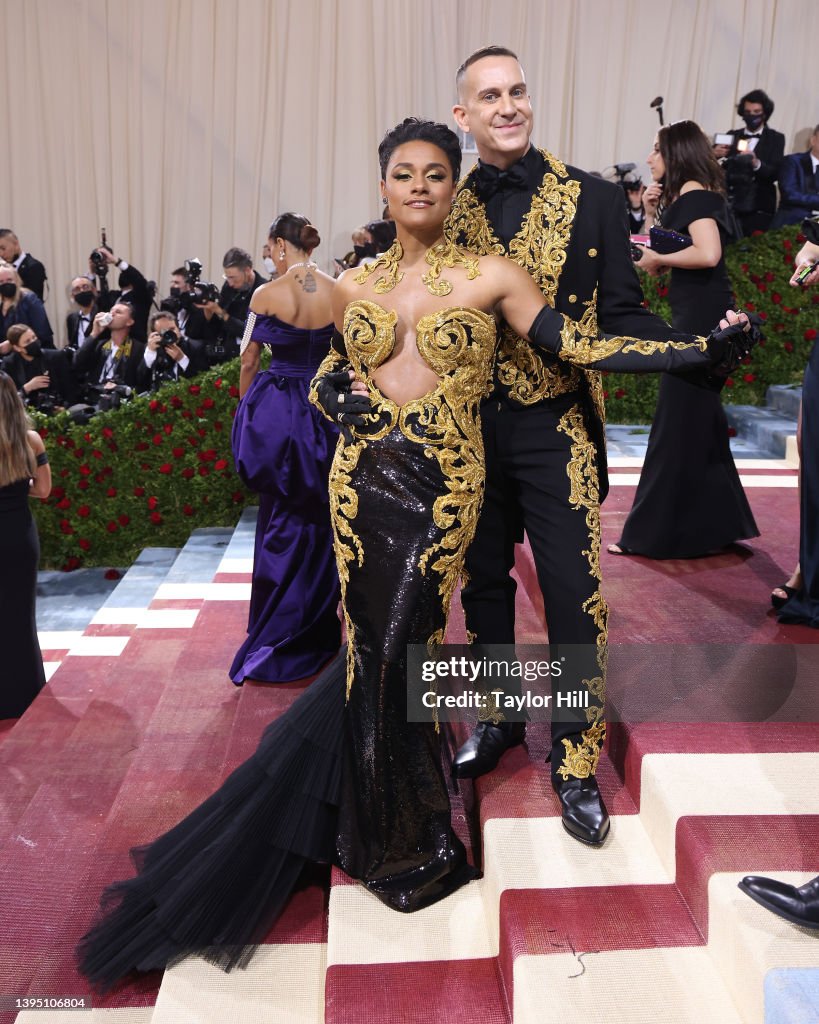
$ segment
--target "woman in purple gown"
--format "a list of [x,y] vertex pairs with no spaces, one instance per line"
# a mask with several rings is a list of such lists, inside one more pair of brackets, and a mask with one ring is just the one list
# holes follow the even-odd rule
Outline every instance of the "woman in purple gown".
[[[328,351],[333,330],[331,298],[334,280],[319,270],[309,257],[320,241],[318,231],[301,214],[283,213],[272,223],[269,236],[271,249],[279,269],[278,278],[255,291],[242,344],[240,390],[241,399],[233,425],[232,442],[237,471],[247,486],[259,493],[260,501],[255,542],[253,577],[247,637],[234,658],[229,675],[238,686],[246,679],[274,682],[290,681],[315,674],[340,647],[339,585],[334,555],[327,483],[338,432],[308,403],[308,385]],[[261,349],[266,344],[271,350],[270,368],[259,373]]]

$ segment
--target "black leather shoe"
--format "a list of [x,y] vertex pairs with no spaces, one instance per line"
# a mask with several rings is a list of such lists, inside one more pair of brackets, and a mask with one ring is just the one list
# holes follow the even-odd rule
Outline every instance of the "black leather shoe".
[[479,722],[474,732],[456,753],[452,766],[452,773],[454,778],[476,778],[495,769],[503,753],[508,749],[522,743],[525,737],[525,725],[521,722],[507,722],[496,725],[488,722]]
[[747,876],[738,883],[738,887],[759,904],[778,916],[794,924],[813,929],[819,929],[819,875],[799,888],[772,878],[753,876]]
[[563,781],[553,779],[553,786],[561,802],[563,826],[573,837],[584,843],[597,846],[603,843],[609,831],[610,821],[595,776],[583,779],[571,777]]

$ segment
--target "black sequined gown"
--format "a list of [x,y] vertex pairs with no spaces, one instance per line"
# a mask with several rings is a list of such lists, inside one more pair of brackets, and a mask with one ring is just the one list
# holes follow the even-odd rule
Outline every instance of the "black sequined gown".
[[490,387],[495,338],[494,318],[478,310],[453,306],[424,317],[417,325],[418,351],[440,378],[436,388],[421,398],[399,406],[380,393],[370,374],[393,353],[396,315],[370,300],[349,304],[344,320],[345,353],[331,352],[319,374],[347,358],[369,387],[374,407],[367,424],[339,442],[330,477],[330,500],[348,636],[347,658],[339,657],[265,733],[255,754],[228,778],[221,789],[164,836],[133,854],[140,874],[109,889],[103,901],[107,912],[80,944],[81,970],[104,988],[132,971],[155,969],[194,950],[227,968],[245,962],[287,901],[304,864],[334,862],[396,910],[412,911],[439,900],[477,875],[453,831],[439,738],[432,724],[406,722],[406,645],[443,641],[451,599],[477,522],[484,487],[484,464],[478,405]]

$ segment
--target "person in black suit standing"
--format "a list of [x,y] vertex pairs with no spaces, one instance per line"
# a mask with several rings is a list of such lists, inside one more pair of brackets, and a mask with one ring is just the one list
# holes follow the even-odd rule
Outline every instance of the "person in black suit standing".
[[[575,683],[588,689],[590,706],[568,722],[552,722],[551,781],[561,801],[563,824],[576,839],[596,846],[606,838],[610,821],[594,776],[605,735],[604,706],[607,606],[600,589],[600,503],[607,493],[603,392],[599,373],[574,367],[537,350],[507,327],[500,334],[493,393],[481,408],[486,464],[486,494],[474,541],[465,558],[469,581],[461,593],[467,628],[483,648],[515,644],[514,544],[528,534],[543,596],[550,643],[571,645]],[[460,185],[449,221],[451,237],[474,252],[506,254],[526,269],[558,312],[608,333],[646,339],[690,341],[693,336],[679,333],[643,307],[643,294],[630,257],[626,209],[620,187],[562,163],[558,158],[531,145],[532,109],[524,75],[515,53],[503,47],[487,47],[472,54],[457,72],[458,103],[453,110],[457,125],[474,138],[481,159]],[[459,777],[476,777],[494,768],[504,750],[523,740],[524,724],[482,722],[456,756],[452,772]]]
[[730,205],[741,226],[743,235],[748,236],[754,232],[768,230],[776,209],[776,184],[784,154],[785,142],[784,134],[769,128],[767,123],[774,111],[774,103],[762,89],[756,89],[742,96],[736,110],[745,123],[745,128],[730,131],[735,141],[729,146],[714,146],[714,156],[723,161]]
[[77,308],[69,313],[66,318],[66,346],[73,350],[77,350],[91,334],[94,318],[99,311],[98,300],[99,296],[94,281],[87,276],[81,275],[72,280],[70,286],[70,295]]
[[18,238],[13,230],[8,228],[0,228],[0,259],[14,266],[25,288],[32,292],[43,302],[44,296],[44,288],[47,277],[44,265],[28,253],[23,251]]
[[74,366],[77,375],[85,374],[89,386],[100,386],[110,388],[121,383],[134,389],[138,387],[139,369],[143,359],[146,344],[133,336],[134,320],[134,311],[129,302],[119,302],[114,304],[108,313],[100,313],[95,317],[91,333],[75,355]]
[[788,155],[782,161],[779,177],[780,205],[771,227],[775,228],[798,223],[819,211],[819,124],[811,135],[810,146],[807,152]]

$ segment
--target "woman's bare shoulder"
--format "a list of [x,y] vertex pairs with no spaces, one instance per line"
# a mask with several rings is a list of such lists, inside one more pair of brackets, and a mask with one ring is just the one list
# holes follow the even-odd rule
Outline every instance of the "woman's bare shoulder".
[[44,443],[41,437],[37,431],[32,429],[27,431],[27,439],[30,446],[34,451],[36,453],[44,452],[45,448]]
[[275,312],[275,307],[278,293],[280,293],[284,280],[275,280],[261,285],[255,290],[251,299],[250,310],[256,313],[265,314],[269,314]]

